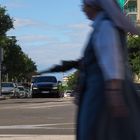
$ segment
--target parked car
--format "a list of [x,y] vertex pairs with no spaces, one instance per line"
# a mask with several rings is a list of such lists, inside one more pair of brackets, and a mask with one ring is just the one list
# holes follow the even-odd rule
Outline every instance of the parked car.
[[18,98],[27,98],[28,96],[28,94],[24,86],[18,86],[19,91],[18,96]]
[[1,93],[2,95],[12,97],[10,98],[15,97],[16,98],[18,94],[19,91],[17,87],[16,83],[10,82],[2,82],[1,85],[2,88]]
[[71,97],[72,96],[72,92],[74,91],[70,90],[66,90],[64,93],[64,97]]
[[47,95],[52,95],[54,98],[54,96],[57,97],[61,97],[61,93],[59,91],[59,83],[56,78],[55,76],[44,76],[38,75],[40,76],[34,76],[32,77],[31,86],[31,90],[32,98],[37,97],[47,97]]
[[25,87],[25,90],[27,94],[27,98],[31,98],[32,97],[30,89]]

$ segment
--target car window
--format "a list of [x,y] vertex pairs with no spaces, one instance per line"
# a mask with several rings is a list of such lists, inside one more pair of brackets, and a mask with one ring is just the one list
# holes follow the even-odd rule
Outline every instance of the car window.
[[45,82],[53,82],[57,83],[57,81],[56,77],[50,76],[43,76],[39,77],[33,77],[32,79],[32,83]]
[[21,91],[24,91],[24,88],[23,87],[19,87],[17,88]]
[[14,87],[13,83],[1,83],[1,86],[4,87]]

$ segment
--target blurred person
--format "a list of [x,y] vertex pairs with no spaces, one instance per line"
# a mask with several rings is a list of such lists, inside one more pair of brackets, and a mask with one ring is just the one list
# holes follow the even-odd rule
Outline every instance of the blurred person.
[[78,104],[77,123],[77,140],[140,140],[140,103],[138,99],[134,88],[129,69],[127,57],[127,48],[126,37],[127,33],[139,35],[140,33],[137,29],[127,18],[122,12],[118,4],[115,0],[83,0],[82,5],[82,9],[88,19],[94,23],[92,25],[93,29],[89,37],[89,39],[85,48],[82,60],[80,62],[80,67],[79,80],[77,90],[79,94],[76,99],[76,103]]

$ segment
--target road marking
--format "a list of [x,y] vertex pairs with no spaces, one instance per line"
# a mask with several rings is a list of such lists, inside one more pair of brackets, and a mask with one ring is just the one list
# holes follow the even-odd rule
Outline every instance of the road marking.
[[[72,123],[55,123],[53,124],[43,124],[29,125],[14,125],[4,126],[0,126],[0,129],[75,129],[74,126],[76,124]],[[67,127],[62,127],[64,126],[69,126]]]
[[75,135],[0,135],[0,140],[75,140]]
[[70,105],[73,103],[69,102],[65,103],[61,102],[62,103],[48,103],[34,104],[30,104],[24,105],[26,104],[22,105],[19,104],[15,106],[11,106],[1,107],[0,110],[3,109],[25,109],[23,108],[28,109],[33,109],[40,108],[44,108],[48,109],[46,108],[58,107]]
[[47,108],[60,107],[69,105],[71,104],[62,104],[60,105],[55,105],[43,106],[44,105],[38,106],[29,106],[26,108],[30,109],[43,108]]

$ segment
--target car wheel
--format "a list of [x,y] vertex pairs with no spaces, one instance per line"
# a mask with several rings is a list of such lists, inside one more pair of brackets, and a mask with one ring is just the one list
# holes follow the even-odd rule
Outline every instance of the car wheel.
[[32,98],[37,98],[37,95],[33,94],[32,93]]
[[59,92],[57,92],[56,95],[57,98],[61,98],[61,93]]

